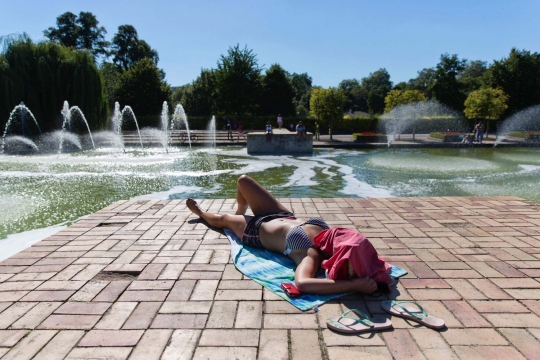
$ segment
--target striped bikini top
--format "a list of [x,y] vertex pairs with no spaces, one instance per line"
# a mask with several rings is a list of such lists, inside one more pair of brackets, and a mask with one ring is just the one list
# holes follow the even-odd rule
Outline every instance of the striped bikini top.
[[302,224],[294,227],[291,230],[287,235],[285,239],[285,245],[286,249],[283,253],[287,256],[291,251],[304,248],[308,248],[313,245],[308,236],[305,230],[302,226],[308,224],[315,225],[319,226],[324,229],[329,229],[329,227],[325,221],[319,218],[311,218]]

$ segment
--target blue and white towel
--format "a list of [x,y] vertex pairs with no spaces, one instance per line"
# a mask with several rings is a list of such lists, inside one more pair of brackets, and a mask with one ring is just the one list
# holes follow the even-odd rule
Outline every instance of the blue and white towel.
[[[237,269],[256,282],[265,287],[280,297],[286,300],[299,309],[303,311],[309,310],[318,306],[334,298],[341,297],[347,293],[328,294],[326,295],[304,294],[296,298],[289,298],[280,287],[282,283],[294,283],[294,277],[296,265],[293,260],[286,256],[278,253],[271,252],[263,248],[257,248],[245,246],[235,234],[228,229],[223,229],[231,244],[231,255]],[[319,277],[324,278],[324,273],[320,271]]]
[[[294,279],[296,264],[288,257],[279,253],[271,252],[263,248],[257,248],[245,246],[235,234],[228,229],[224,229],[225,234],[229,239],[231,246],[231,255],[235,265],[239,271],[261,285],[265,287],[280,297],[286,300],[299,309],[303,311],[309,310],[317,307],[332,299],[340,297],[349,293],[339,293],[322,295],[310,294],[304,294],[296,298],[290,298],[285,294],[281,288],[282,283],[294,283]],[[398,267],[392,266],[392,272],[390,275],[395,278],[405,275],[408,272]],[[324,270],[318,272],[317,277],[325,278]]]

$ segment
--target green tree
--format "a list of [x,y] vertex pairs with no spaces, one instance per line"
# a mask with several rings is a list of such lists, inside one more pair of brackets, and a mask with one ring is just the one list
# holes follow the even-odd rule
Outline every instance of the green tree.
[[356,79],[352,79],[345,79],[339,83],[338,87],[344,91],[345,97],[343,112],[354,111],[359,110],[360,99],[357,98],[360,93],[359,89],[361,88],[360,82]]
[[51,27],[44,31],[44,36],[53,41],[68,47],[72,47],[78,49],[85,49],[90,51],[95,57],[100,56],[108,57],[108,50],[110,43],[105,40],[106,29],[102,26],[100,27],[97,18],[90,12],[80,12],[78,17],[69,11],[57,17],[57,28]]
[[511,113],[516,112],[530,106],[540,103],[540,54],[513,48],[508,57],[498,61],[494,61],[484,75],[484,85],[493,88],[501,88],[509,97],[507,113]]
[[402,82],[395,84],[393,89],[396,90],[407,90],[408,88],[408,86],[406,82]]
[[487,68],[487,63],[484,61],[475,60],[477,61],[467,61],[464,69],[458,73],[457,79],[460,84],[461,91],[468,96],[472,92],[479,89],[482,85],[483,76]]
[[466,95],[461,91],[461,87],[458,81],[458,74],[465,69],[466,60],[460,60],[457,55],[442,54],[440,60],[435,69],[435,82],[432,88],[432,96],[442,103],[455,110],[462,111]]
[[180,102],[188,113],[194,115],[209,115],[213,114],[218,110],[216,100],[217,100],[216,85],[216,78],[213,70],[203,69],[202,68],[200,76],[190,84],[179,88],[172,97],[176,103]]
[[132,66],[122,74],[120,85],[117,91],[117,96],[118,100],[121,104],[130,105],[137,115],[152,115],[159,114],[162,106],[163,101],[169,101],[172,94],[172,90],[168,84],[161,80],[161,74],[154,61],[149,58],[144,58]]
[[106,94],[107,94],[108,108],[111,109],[114,107],[114,102],[118,101],[117,94],[119,88],[121,84],[122,71],[118,69],[115,65],[109,62],[104,62],[100,67],[100,71],[103,77],[105,90]]
[[464,112],[468,119],[498,119],[505,112],[508,107],[507,103],[509,98],[502,89],[484,88],[471,92],[465,102],[465,108]]
[[407,89],[418,90],[424,94],[427,98],[432,99],[434,96],[433,91],[433,87],[435,83],[435,69],[431,68],[424,68],[423,70],[419,71],[417,77],[409,80],[407,85]]
[[327,89],[318,87],[312,89],[310,101],[310,107],[312,115],[323,124],[327,125],[329,129],[330,139],[332,141],[332,128],[337,122],[343,119],[343,105],[345,101],[345,95],[342,89],[331,87]]
[[293,89],[294,93],[294,97],[293,101],[296,107],[297,106],[301,105],[305,108],[309,110],[310,102],[310,98],[312,86],[312,78],[306,73],[298,74],[294,72],[291,76],[291,82]]
[[[132,25],[120,25],[113,39],[112,46],[113,61],[116,65],[124,70],[128,69],[136,63],[145,58],[148,58],[152,60],[157,64],[159,60],[158,52],[150,47],[150,46],[146,41],[139,39],[137,31]],[[163,78],[162,74],[159,75]]]
[[293,103],[294,91],[291,82],[287,73],[279,64],[273,64],[266,72],[266,73],[262,80],[262,92],[260,108],[260,112],[265,115],[276,115],[281,114],[284,116],[288,116],[295,115],[295,108]]
[[385,112],[389,112],[395,107],[401,104],[405,104],[427,100],[426,96],[418,90],[391,90],[385,98]]
[[218,107],[222,113],[233,115],[249,115],[254,114],[257,110],[257,105],[261,90],[261,74],[262,68],[258,66],[258,61],[257,57],[252,50],[248,50],[246,45],[242,50],[238,44],[234,47],[230,47],[228,51],[227,55],[221,55],[217,63],[217,68],[215,71],[216,84],[218,95]]
[[309,111],[302,105],[297,105],[295,111],[296,109],[296,116],[300,119],[307,119],[309,115]]
[[367,99],[368,111],[372,114],[379,114],[383,112],[385,105],[384,100],[387,94],[392,88],[392,83],[390,80],[390,76],[386,69],[383,68],[378,70],[361,80],[361,85],[367,94]]
[[30,108],[38,121],[43,132],[58,129],[60,125],[58,120],[63,101],[67,100],[70,104],[79,106],[84,113],[92,130],[105,129],[107,125],[107,102],[103,84],[103,78],[94,61],[93,57],[89,52],[76,50],[70,47],[65,47],[53,42],[46,41],[35,44],[28,37],[8,43],[0,55],[0,86],[2,90],[0,98],[0,126],[2,130],[12,108],[22,101]]

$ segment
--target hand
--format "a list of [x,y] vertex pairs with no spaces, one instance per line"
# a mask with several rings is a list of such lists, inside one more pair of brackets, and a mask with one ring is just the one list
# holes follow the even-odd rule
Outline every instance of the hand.
[[376,282],[372,279],[365,277],[367,278],[358,278],[352,279],[354,289],[359,292],[369,294],[377,290],[377,286]]

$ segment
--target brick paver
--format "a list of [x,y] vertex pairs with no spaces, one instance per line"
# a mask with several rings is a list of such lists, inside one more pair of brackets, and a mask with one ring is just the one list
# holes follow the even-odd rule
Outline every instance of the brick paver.
[[[171,200],[120,201],[109,206],[0,263],[0,358],[5,359],[87,359],[91,358],[132,359],[345,359],[349,358],[396,359],[492,359],[497,358],[538,359],[540,351],[540,205],[514,197],[423,197],[371,199],[281,199],[300,217],[320,216],[333,226],[355,227],[366,235],[386,260],[409,271],[390,294],[378,297],[353,294],[321,306],[317,311],[302,312],[237,271],[231,261],[227,238],[198,222],[181,201]],[[325,319],[354,307],[372,315],[382,315],[392,319],[394,330],[347,337],[327,329]],[[445,319],[447,328],[439,332],[384,313],[379,302],[387,298],[418,301],[430,314]],[[229,199],[208,199],[201,202],[201,207],[217,212],[234,213],[236,201]]]

